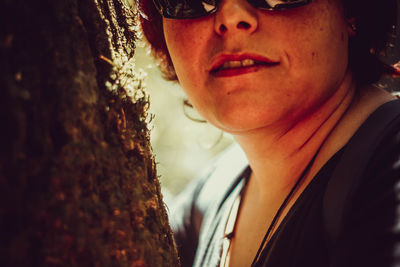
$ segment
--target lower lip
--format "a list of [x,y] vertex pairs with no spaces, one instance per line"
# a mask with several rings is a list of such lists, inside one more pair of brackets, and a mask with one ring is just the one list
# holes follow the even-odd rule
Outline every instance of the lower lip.
[[241,75],[249,73],[256,72],[261,69],[264,68],[270,68],[279,65],[278,62],[277,64],[263,65],[258,65],[246,67],[232,68],[228,69],[224,69],[214,72],[212,72],[213,76],[218,77],[229,77]]

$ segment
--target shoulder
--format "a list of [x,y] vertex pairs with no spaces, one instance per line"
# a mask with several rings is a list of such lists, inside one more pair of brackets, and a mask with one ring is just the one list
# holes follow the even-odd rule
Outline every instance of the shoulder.
[[230,147],[217,157],[210,167],[203,172],[188,185],[184,191],[177,196],[170,210],[170,221],[183,266],[191,266],[199,243],[200,232],[204,232],[204,225],[208,221],[213,220],[213,210],[216,205],[223,202],[224,198],[231,188],[241,177],[242,172],[247,169],[248,163],[247,159],[239,146],[235,144]]
[[230,186],[236,182],[240,175],[248,166],[248,162],[244,153],[237,144],[233,144],[216,158],[213,163],[196,178],[192,181],[189,184],[182,193],[178,195],[175,201],[176,205],[182,202],[188,203],[191,202],[197,213],[203,214],[217,201],[222,201],[223,195],[228,191]]
[[197,196],[196,203],[197,208],[202,211],[203,215],[208,210],[213,203],[223,201],[224,196],[231,191],[231,187],[240,180],[241,174],[245,171],[248,166],[248,162],[244,153],[238,145],[235,144],[224,152],[207,172],[202,181],[202,187]]
[[[364,176],[368,178],[378,180],[382,183],[386,177],[391,177],[392,183],[399,178],[398,173],[400,169],[399,161],[400,153],[400,100],[396,100],[388,103],[382,106],[373,114],[371,116],[369,125],[366,125],[364,132],[369,136],[374,136],[374,131],[376,136],[371,138],[372,142],[366,139],[364,146],[367,148],[362,148],[362,152],[359,152],[359,156],[362,157],[366,154],[370,154],[368,162],[364,169]],[[365,142],[362,138],[359,142]],[[364,184],[368,182],[364,180]],[[380,126],[381,123],[384,127]],[[387,181],[390,178],[386,178]]]
[[[371,116],[360,129],[357,148],[352,150],[351,157],[344,157],[349,163],[347,172],[354,170],[355,175],[352,180],[360,179],[359,183],[346,182],[344,187],[335,191],[340,195],[350,183],[350,193],[346,199],[343,226],[334,254],[332,266],[391,266],[400,263],[395,259],[396,247],[400,247],[400,231],[398,225],[400,217],[397,211],[400,207],[400,115],[400,101],[393,101],[382,106],[375,112]],[[362,158],[367,159],[364,164],[357,164]],[[380,121],[386,121],[383,125]]]

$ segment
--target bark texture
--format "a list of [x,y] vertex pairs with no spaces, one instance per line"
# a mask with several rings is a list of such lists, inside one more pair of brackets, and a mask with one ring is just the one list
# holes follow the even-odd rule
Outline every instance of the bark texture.
[[118,0],[44,0],[34,1],[12,0],[0,0],[0,114],[1,132],[0,145],[0,266],[179,266],[178,260],[161,195],[149,142],[148,117],[147,112],[148,102],[140,80],[133,70],[133,63],[135,32],[134,8],[128,8]]

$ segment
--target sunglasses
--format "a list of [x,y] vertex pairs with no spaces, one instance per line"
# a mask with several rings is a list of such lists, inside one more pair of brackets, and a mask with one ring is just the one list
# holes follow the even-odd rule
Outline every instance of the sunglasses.
[[[215,13],[218,9],[221,0],[153,0],[156,7],[162,16],[166,18],[175,19],[190,19],[202,17]],[[312,0],[247,0],[253,7],[259,9],[272,11],[285,10],[294,8],[309,4]]]

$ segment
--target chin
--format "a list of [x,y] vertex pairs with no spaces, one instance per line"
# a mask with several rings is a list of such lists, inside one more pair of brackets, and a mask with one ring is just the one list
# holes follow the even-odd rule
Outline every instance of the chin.
[[250,131],[261,128],[267,127],[272,124],[278,120],[278,114],[274,114],[264,111],[263,113],[252,110],[241,110],[237,109],[231,112],[227,112],[219,113],[217,117],[210,121],[210,123],[224,131],[232,134]]

